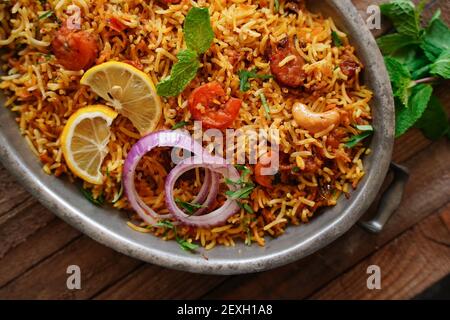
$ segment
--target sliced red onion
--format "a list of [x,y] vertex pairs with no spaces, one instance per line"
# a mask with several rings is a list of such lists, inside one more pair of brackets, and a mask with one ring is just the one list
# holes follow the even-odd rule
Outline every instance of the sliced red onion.
[[[221,207],[210,213],[202,215],[188,215],[179,208],[174,200],[174,192],[173,192],[176,181],[186,172],[193,169],[201,167],[207,168],[213,172],[220,173],[226,178],[236,181],[240,178],[238,171],[231,165],[224,165],[222,159],[215,157],[207,158],[204,163],[197,163],[193,156],[180,162],[169,174],[166,179],[165,192],[166,190],[165,200],[169,210],[173,213],[176,219],[187,225],[202,227],[213,227],[225,223],[229,217],[236,213],[239,209],[239,207],[235,200],[227,199]],[[231,190],[235,191],[237,187],[233,185],[227,185]]]
[[[131,149],[125,161],[123,171],[123,176],[124,190],[131,206],[145,222],[151,225],[157,223],[158,220],[172,217],[172,214],[160,215],[145,204],[138,194],[135,187],[135,173],[137,165],[144,155],[156,147],[176,147],[184,149],[198,156],[202,156],[205,160],[215,158],[217,162],[218,157],[213,157],[204,150],[201,144],[196,141],[189,135],[181,131],[165,130],[152,133],[140,139]],[[208,185],[204,188],[208,190]],[[203,196],[204,189],[200,197]]]
[[[202,190],[206,185],[206,199],[201,200],[197,199],[198,195],[192,202],[194,203],[203,205],[201,206],[203,207],[196,211],[193,215],[200,215],[207,211],[215,201],[216,200],[219,189],[219,176],[216,172],[212,172],[209,169],[205,168],[205,172],[209,172],[210,174],[210,180],[208,185],[204,182],[202,186]],[[202,191],[200,189],[199,196]]]

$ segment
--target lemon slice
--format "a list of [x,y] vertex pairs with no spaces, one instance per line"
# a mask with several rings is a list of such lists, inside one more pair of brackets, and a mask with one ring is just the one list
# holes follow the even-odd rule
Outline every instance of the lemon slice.
[[110,126],[112,122],[117,116],[117,112],[108,107],[99,105],[85,107],[80,109],[71,116],[64,127],[61,138],[62,151],[67,164],[70,169],[75,175],[92,184],[102,184],[103,180],[103,176],[100,170],[103,161],[108,152],[108,144],[110,137]]
[[154,85],[149,76],[129,64],[115,61],[110,61],[91,68],[84,75],[81,80],[81,84],[89,86],[94,92],[105,100],[122,115],[128,118],[137,129],[141,135],[147,134],[155,129],[161,117],[162,113],[161,104]]

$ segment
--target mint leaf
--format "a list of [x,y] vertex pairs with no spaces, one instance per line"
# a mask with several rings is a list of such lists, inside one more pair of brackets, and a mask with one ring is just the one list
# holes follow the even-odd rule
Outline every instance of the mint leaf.
[[400,105],[396,105],[396,127],[395,134],[397,138],[402,135],[420,119],[426,108],[430,99],[433,89],[431,85],[425,84],[419,84],[413,88],[407,107]]
[[409,45],[398,50],[391,54],[391,56],[407,67],[411,74],[413,80],[425,77],[429,73],[431,61],[425,56],[422,49],[417,45]]
[[200,66],[196,52],[188,49],[179,52],[177,56],[178,62],[173,65],[170,76],[164,79],[157,84],[157,91],[158,95],[166,97],[170,97],[179,95],[189,83],[193,79],[194,79]]
[[383,53],[383,54],[387,55],[391,54],[404,47],[413,44],[419,44],[420,42],[414,37],[398,33],[392,33],[394,34],[389,34],[381,37],[377,39],[377,43]]
[[450,131],[450,123],[447,114],[439,100],[433,95],[432,95],[429,103],[427,108],[420,119],[416,124],[416,127],[421,129],[424,136],[431,140],[436,140],[449,133]]
[[448,26],[439,18],[439,10],[431,20],[428,26],[425,31],[425,33],[421,47],[424,51],[426,56],[432,61],[436,60],[443,52],[450,49],[450,30]]
[[186,16],[184,24],[184,37],[188,48],[195,51],[199,54],[205,53],[210,47],[214,38],[214,33],[211,26],[210,16],[208,8],[202,8],[192,7]]
[[352,136],[345,144],[346,147],[348,148],[352,148],[358,144],[360,142],[368,137],[373,133],[369,131],[367,131],[358,135]]
[[410,1],[404,0],[396,0],[389,3],[381,4],[380,7],[381,12],[391,20],[394,26],[399,33],[405,35],[410,36],[419,40],[421,31],[419,18],[416,12],[414,4]]
[[447,50],[443,52],[431,66],[430,71],[431,74],[440,76],[446,79],[450,79],[450,49],[447,49]]
[[408,105],[408,101],[411,93],[411,89],[415,84],[407,67],[395,58],[389,57],[385,57],[385,63],[391,80],[394,96],[400,99],[401,102],[406,106]]
[[358,144],[360,142],[371,135],[372,134],[374,130],[372,125],[356,125],[355,127],[359,130],[364,132],[360,134],[352,136],[344,145],[348,148],[352,148]]

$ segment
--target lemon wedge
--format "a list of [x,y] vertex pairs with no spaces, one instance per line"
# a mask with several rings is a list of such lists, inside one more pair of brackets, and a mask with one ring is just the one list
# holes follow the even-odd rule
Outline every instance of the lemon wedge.
[[89,86],[94,92],[105,100],[118,112],[129,119],[142,136],[149,133],[155,129],[161,117],[162,113],[161,103],[153,83],[149,76],[136,68],[126,63],[114,61],[110,61],[90,68],[84,75],[81,80],[81,84]]
[[75,175],[88,182],[94,184],[102,184],[103,180],[103,176],[100,169],[103,161],[108,152],[108,144],[110,137],[110,126],[118,114],[112,109],[106,106],[98,105],[94,105],[78,109],[68,120],[62,132],[61,139],[62,151],[67,164],[70,169]]

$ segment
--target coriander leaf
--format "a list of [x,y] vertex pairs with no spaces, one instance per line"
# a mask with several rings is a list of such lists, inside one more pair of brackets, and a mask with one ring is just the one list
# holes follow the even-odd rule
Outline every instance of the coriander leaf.
[[394,34],[389,34],[381,37],[377,39],[377,43],[384,55],[388,55],[393,53],[400,49],[413,44],[419,44],[420,42],[414,37],[398,33],[392,33]]
[[385,63],[391,80],[394,96],[399,98],[404,105],[407,107],[411,89],[415,84],[409,71],[406,66],[396,59],[391,57],[385,57]]
[[261,101],[265,111],[267,120],[271,120],[270,112],[270,108],[268,104],[267,100],[263,92],[262,94],[261,92],[260,97]]
[[255,187],[254,184],[251,184],[247,186],[242,188],[235,191],[230,190],[226,192],[226,195],[230,197],[230,198],[234,200],[239,199],[244,199],[249,197]]
[[211,26],[210,16],[208,8],[202,8],[192,7],[186,16],[184,24],[184,37],[188,48],[195,51],[199,54],[205,53],[210,47],[214,38],[214,33]]
[[332,38],[334,46],[338,47],[342,47],[343,43],[339,36],[338,35],[335,31],[332,31]]
[[387,16],[392,22],[397,31],[402,34],[418,39],[420,38],[421,31],[419,18],[416,13],[414,4],[410,1],[406,0],[396,0],[388,3],[382,4],[380,5],[380,9],[383,15]]
[[240,91],[245,92],[249,90],[250,89],[250,85],[249,80],[253,78],[255,79],[256,78],[264,80],[271,79],[273,75],[263,74],[258,74],[256,68],[253,69],[249,71],[247,70],[240,70],[238,73],[240,81]]
[[248,212],[248,213],[253,214],[254,212],[250,205],[246,203],[243,203],[239,201],[237,201],[238,206],[242,209],[243,209]]
[[162,220],[152,226],[154,227],[162,227],[168,229],[173,229],[174,227],[172,223],[171,222],[166,220]]
[[199,246],[184,239],[177,236],[176,239],[176,241],[179,245],[181,249],[185,251],[189,251],[191,252],[196,250]]
[[103,194],[100,195],[96,198],[94,198],[94,197],[91,190],[86,190],[88,189],[81,188],[80,190],[87,200],[88,200],[92,203],[97,206],[101,206],[103,205],[105,200],[104,199]]
[[50,10],[45,12],[37,18],[40,20],[42,20],[48,18],[54,14],[54,12]]
[[196,203],[191,203],[183,201],[179,199],[176,199],[175,202],[182,208],[187,211],[190,215],[194,214],[197,210],[204,207],[204,206],[201,205]]
[[370,131],[366,131],[362,133],[361,134],[352,136],[345,144],[346,147],[348,148],[352,148],[358,144],[360,142],[371,135],[373,133]]
[[179,52],[177,56],[178,62],[173,65],[170,76],[164,79],[157,84],[157,91],[158,95],[165,97],[170,97],[179,95],[189,83],[193,79],[194,79],[200,66],[197,56],[197,52],[188,49]]
[[277,12],[278,14],[279,10],[280,5],[279,0],[275,0],[274,3],[274,8],[276,14]]
[[177,123],[170,129],[175,130],[181,128],[189,124],[189,122],[183,121]]
[[450,79],[450,49],[446,49],[448,50],[442,52],[442,53],[437,59],[431,66],[430,71],[431,74],[440,76],[446,79]]
[[430,22],[427,28],[426,27],[425,33],[421,47],[424,51],[427,57],[432,61],[436,60],[442,53],[442,52],[450,49],[450,30],[448,26],[439,18],[439,14],[436,14],[434,18]]
[[424,136],[431,140],[436,140],[450,132],[450,124],[448,116],[439,100],[433,95],[432,95],[429,103],[427,108],[415,126],[420,129],[421,129]]
[[407,107],[400,106],[396,105],[396,128],[395,133],[396,137],[398,137],[405,133],[408,129],[414,125],[420,118],[424,112],[427,106],[431,96],[433,88],[429,85],[425,84],[419,84],[413,88]]

